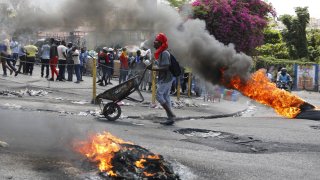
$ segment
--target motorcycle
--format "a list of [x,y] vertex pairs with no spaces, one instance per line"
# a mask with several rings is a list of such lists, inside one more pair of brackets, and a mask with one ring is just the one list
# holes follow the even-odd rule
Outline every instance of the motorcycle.
[[286,91],[291,92],[291,82],[289,82],[280,81],[278,82],[277,82],[276,86],[278,87],[276,88],[282,89]]

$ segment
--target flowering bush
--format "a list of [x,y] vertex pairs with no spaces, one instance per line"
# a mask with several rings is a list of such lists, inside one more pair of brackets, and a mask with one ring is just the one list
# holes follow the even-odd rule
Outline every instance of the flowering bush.
[[218,40],[225,44],[233,43],[237,51],[241,51],[246,53],[251,54],[255,48],[263,43],[263,31],[266,26],[268,22],[268,18],[270,14],[275,16],[275,12],[271,5],[261,0],[195,0],[192,4],[194,11],[194,17],[201,19],[206,21],[207,30]]

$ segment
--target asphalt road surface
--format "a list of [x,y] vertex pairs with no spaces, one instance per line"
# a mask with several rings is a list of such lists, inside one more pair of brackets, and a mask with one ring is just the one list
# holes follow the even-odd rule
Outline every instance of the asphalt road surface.
[[0,148],[0,179],[85,179],[91,176],[96,170],[88,169],[82,163],[86,160],[72,150],[71,145],[73,141],[85,138],[91,133],[96,133],[107,131],[127,141],[133,142],[163,156],[174,165],[176,173],[180,175],[181,179],[318,179],[320,166],[320,152],[319,123],[314,121],[300,120],[290,120],[281,118],[255,117],[245,117],[182,121],[171,127],[164,127],[150,120],[142,120],[124,119],[114,122],[108,122],[103,119],[92,117],[84,117],[72,115],[63,115],[52,112],[32,112],[8,109],[1,109],[0,132],[0,139],[8,143],[9,148]]
[[[32,77],[20,75],[15,77],[0,78],[0,90],[18,91],[27,89],[44,90],[48,93],[43,96],[25,96],[21,97],[0,95],[0,141],[8,143],[9,147],[1,147],[4,143],[0,143],[0,179],[31,179],[58,179],[103,179],[97,173],[97,168],[88,166],[87,159],[75,152],[72,147],[72,142],[85,139],[91,134],[101,133],[107,131],[118,137],[148,149],[152,152],[163,155],[165,159],[171,163],[175,171],[183,180],[216,179],[222,180],[257,179],[320,179],[320,122],[300,119],[285,119],[275,114],[273,110],[255,103],[249,103],[245,97],[236,102],[223,101],[212,103],[194,99],[186,99],[188,106],[173,109],[178,117],[193,116],[206,116],[233,113],[244,109],[248,110],[240,116],[232,117],[203,119],[199,118],[191,118],[179,121],[173,126],[166,127],[159,124],[159,117],[165,117],[164,110],[150,108],[148,104],[136,104],[125,100],[125,105],[120,107],[123,111],[122,118],[114,122],[109,122],[102,118],[95,116],[98,106],[90,105],[92,80],[88,77],[84,77],[84,81],[79,84],[64,82],[49,82],[41,77],[38,71]],[[294,92],[311,103],[319,106],[319,93]],[[150,93],[143,93],[146,100],[150,100]],[[98,87],[98,93],[103,92],[107,87]],[[133,119],[127,117],[137,116]]]

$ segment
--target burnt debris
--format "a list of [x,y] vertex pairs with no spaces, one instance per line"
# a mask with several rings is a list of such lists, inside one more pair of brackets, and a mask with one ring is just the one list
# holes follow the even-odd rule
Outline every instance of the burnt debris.
[[0,95],[5,96],[15,96],[19,97],[28,96],[44,96],[48,94],[49,93],[43,90],[36,90],[24,89],[26,90],[14,91],[6,90],[0,91]]
[[319,121],[320,119],[320,110],[317,110],[316,107],[306,102],[300,106],[301,111],[296,117],[296,119],[306,119]]
[[307,110],[303,111],[295,117],[297,118],[295,119],[307,119],[311,120],[320,121],[320,110],[312,109],[311,110]]
[[111,169],[117,176],[110,177],[106,172],[100,172],[99,175],[105,179],[131,179],[135,180],[146,179],[153,179],[174,180],[178,180],[180,179],[178,175],[174,173],[173,168],[161,155],[157,155],[142,147],[136,145],[128,144],[120,144],[120,150],[114,154],[112,160],[112,164],[113,168]]

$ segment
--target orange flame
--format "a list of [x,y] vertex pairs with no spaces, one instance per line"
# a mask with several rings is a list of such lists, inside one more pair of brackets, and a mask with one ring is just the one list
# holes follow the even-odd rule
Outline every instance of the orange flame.
[[135,162],[136,167],[141,168],[145,168],[144,164],[146,161],[146,159],[142,159],[140,160]]
[[[146,157],[142,157],[142,159],[139,159],[141,160],[135,162],[135,166],[142,169],[145,168],[144,163],[148,161],[144,158]],[[148,155],[147,158],[150,159],[160,159],[160,156],[158,155]],[[145,171],[143,172],[144,176],[149,177],[151,177],[155,175],[155,173],[151,174],[153,173],[149,173]]]
[[[76,144],[75,149],[82,154],[84,154],[90,161],[98,163],[99,170],[102,172],[106,172],[109,176],[115,177],[118,175],[113,170],[112,160],[115,154],[121,150],[121,144],[129,144],[133,145],[133,143],[124,141],[123,139],[118,138],[107,132],[103,132],[105,133],[95,135],[90,137],[88,141],[80,142]],[[135,166],[141,169],[145,169],[144,163],[146,163],[148,159],[154,159],[158,160],[162,158],[158,155],[150,155],[146,156],[142,155],[139,160],[134,163]],[[147,172],[143,172],[144,176],[148,177],[156,175]],[[132,148],[127,148],[127,150],[132,150]]]
[[265,74],[265,70],[259,70],[251,76],[251,78],[246,83],[242,83],[239,77],[233,78],[229,87],[230,87],[239,91],[244,95],[265,105],[270,106],[275,109],[275,111],[279,114],[289,118],[295,118],[301,111],[300,107],[305,101],[298,97],[284,90],[278,89],[275,84],[269,81]]
[[155,175],[155,173],[151,174],[153,173],[143,172],[143,174],[147,177],[151,177]]
[[78,143],[76,150],[82,154],[84,154],[90,161],[94,162],[98,162],[98,166],[100,171],[102,172],[106,172],[109,176],[117,176],[117,174],[111,170],[113,169],[112,163],[111,163],[115,153],[119,151],[121,149],[120,144],[134,144],[130,142],[127,142],[119,138],[118,138],[107,132],[102,133],[104,134],[98,134],[94,136],[90,137],[89,141],[85,142],[82,142]]

